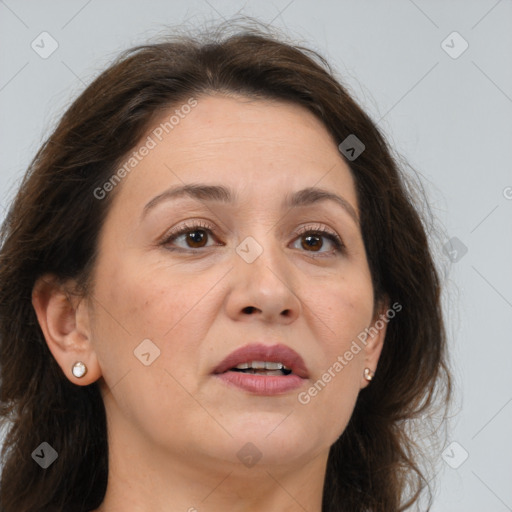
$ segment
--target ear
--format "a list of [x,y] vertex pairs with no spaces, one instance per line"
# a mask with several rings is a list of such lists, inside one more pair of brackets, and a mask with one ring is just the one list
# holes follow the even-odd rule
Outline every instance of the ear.
[[[383,348],[388,324],[392,317],[389,313],[390,309],[389,299],[386,295],[378,304],[375,310],[371,325],[367,328],[367,337],[365,341],[364,358],[364,368],[369,368],[372,372],[376,373],[379,359]],[[364,377],[363,371],[361,377],[361,383],[360,388],[362,389],[371,384]],[[395,314],[395,310],[393,310],[393,317]]]
[[[36,313],[38,321],[50,351],[68,379],[76,385],[89,385],[101,377],[101,370],[91,342],[91,332],[89,322],[89,314],[87,302],[78,295],[72,293],[70,283],[61,283],[54,275],[46,274],[37,280],[32,291],[32,303]],[[73,365],[79,361],[83,362],[88,370],[82,378],[75,377],[72,372]]]

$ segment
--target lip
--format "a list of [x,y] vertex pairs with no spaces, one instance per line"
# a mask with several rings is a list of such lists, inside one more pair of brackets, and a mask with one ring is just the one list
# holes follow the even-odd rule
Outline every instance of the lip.
[[[301,387],[309,375],[308,370],[301,356],[292,349],[282,344],[269,346],[259,343],[244,346],[232,352],[212,371],[213,375],[226,383],[255,394],[264,395],[273,395],[283,393]],[[258,361],[279,362],[292,370],[291,375],[275,376],[269,376],[228,371],[243,362]]]

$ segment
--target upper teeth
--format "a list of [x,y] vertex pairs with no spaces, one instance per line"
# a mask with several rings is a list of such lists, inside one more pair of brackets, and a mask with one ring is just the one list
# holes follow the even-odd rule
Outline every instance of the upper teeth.
[[278,370],[283,370],[281,369],[291,370],[283,364],[279,362],[254,361],[253,361],[239,364],[234,368],[238,369],[242,369],[241,370],[250,368],[255,369]]

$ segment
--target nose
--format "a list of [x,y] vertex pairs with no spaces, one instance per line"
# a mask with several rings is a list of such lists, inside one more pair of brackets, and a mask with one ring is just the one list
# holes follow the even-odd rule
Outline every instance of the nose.
[[[244,321],[255,318],[267,323],[279,323],[283,324],[292,323],[301,313],[302,304],[295,288],[292,269],[286,261],[286,255],[276,246],[271,248],[269,241],[262,249],[260,254],[253,260],[244,258],[243,253],[234,253],[234,270],[230,272],[231,288],[227,303],[228,314],[235,320]],[[251,241],[249,241],[245,247],[250,246]]]

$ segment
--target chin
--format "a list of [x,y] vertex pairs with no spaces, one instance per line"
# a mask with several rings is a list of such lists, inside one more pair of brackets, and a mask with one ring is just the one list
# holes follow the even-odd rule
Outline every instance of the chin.
[[[327,439],[327,431],[319,426],[318,430],[311,427],[306,431],[304,422],[300,420],[299,415],[294,419],[295,412],[289,410],[281,413],[271,412],[247,413],[232,421],[227,429],[234,437],[225,440],[233,447],[236,453],[251,442],[261,453],[261,464],[284,464],[293,462],[309,453],[317,452],[323,447],[330,446],[336,437],[333,433],[333,439]],[[245,449],[251,452],[251,444]]]

